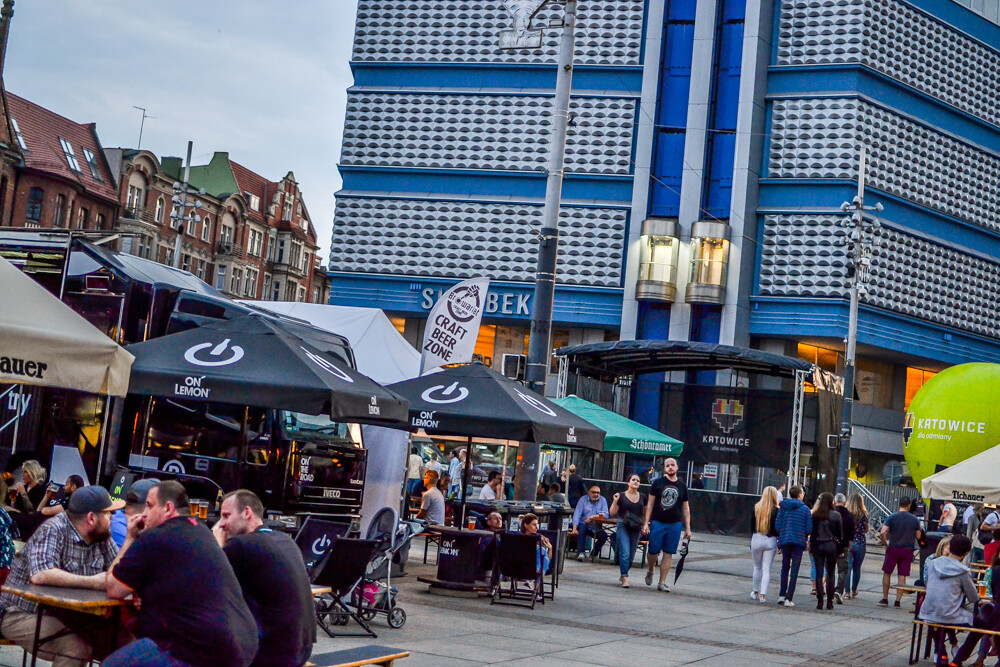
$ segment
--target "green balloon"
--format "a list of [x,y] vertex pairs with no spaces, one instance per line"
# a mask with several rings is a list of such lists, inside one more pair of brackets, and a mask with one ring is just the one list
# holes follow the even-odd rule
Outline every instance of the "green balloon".
[[903,431],[905,458],[917,489],[922,489],[922,480],[944,468],[957,464],[1000,443],[1000,419],[993,419],[1000,416],[1000,365],[987,363],[971,363],[951,367],[939,373],[924,384],[913,399],[905,418]]

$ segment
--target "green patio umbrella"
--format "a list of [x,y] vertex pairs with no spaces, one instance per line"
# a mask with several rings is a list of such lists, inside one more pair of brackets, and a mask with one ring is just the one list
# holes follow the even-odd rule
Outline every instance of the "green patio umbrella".
[[679,456],[683,449],[683,442],[576,396],[572,395],[567,397],[553,400],[558,405],[582,418],[606,432],[604,452],[621,452],[663,456]]

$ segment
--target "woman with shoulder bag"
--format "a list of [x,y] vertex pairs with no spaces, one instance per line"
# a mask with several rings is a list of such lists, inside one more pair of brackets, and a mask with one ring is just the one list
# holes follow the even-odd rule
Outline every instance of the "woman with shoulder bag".
[[754,563],[753,578],[753,590],[751,594],[751,599],[762,603],[766,603],[766,596],[771,574],[771,569],[777,549],[777,540],[778,532],[775,526],[778,509],[778,491],[774,486],[769,486],[764,489],[760,500],[755,504],[754,511],[753,533],[751,541],[751,551]]
[[616,533],[617,541],[616,547],[620,569],[620,580],[622,588],[629,588],[628,576],[641,535],[646,499],[646,495],[639,493],[640,483],[640,478],[638,474],[631,474],[628,479],[628,489],[623,493],[615,493],[609,512],[611,517],[619,516],[619,520]]
[[823,493],[818,498],[812,512],[813,527],[810,539],[810,550],[817,573],[817,609],[824,609],[824,580],[825,578],[826,610],[833,610],[837,557],[840,544],[843,538],[843,528],[840,513],[835,509],[833,494]]

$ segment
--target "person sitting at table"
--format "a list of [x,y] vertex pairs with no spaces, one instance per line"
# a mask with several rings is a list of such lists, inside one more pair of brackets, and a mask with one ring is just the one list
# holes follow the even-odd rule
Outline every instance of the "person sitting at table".
[[480,500],[497,500],[502,481],[501,475],[499,471],[493,470],[488,475],[487,483],[483,487],[480,492],[479,497]]
[[429,525],[445,525],[445,504],[444,497],[439,487],[437,473],[432,470],[426,470],[424,477],[424,482],[425,492],[423,493],[420,510],[417,515],[417,519],[426,519]]
[[14,502],[14,507],[22,512],[29,513],[41,509],[46,490],[44,483],[46,476],[46,469],[36,460],[28,460],[21,463],[21,482],[16,484],[11,487],[18,493]]
[[140,599],[136,631],[137,640],[117,650],[102,663],[106,667],[124,667],[134,665],[162,665],[172,667],[249,667],[258,649],[257,626],[232,567],[209,529],[189,513],[188,498],[183,486],[177,480],[161,481],[148,491],[144,513],[129,518],[127,536],[119,558],[106,577],[107,594],[113,599],[124,599],[133,594]]
[[112,538],[120,549],[127,536],[128,521],[130,517],[144,512],[147,496],[150,489],[159,482],[155,479],[140,479],[133,483],[125,499],[125,507],[112,515],[111,528]]
[[[974,619],[973,612],[965,607],[966,603],[977,604],[979,600],[978,591],[967,566],[962,561],[971,549],[971,541],[963,535],[954,535],[944,554],[930,562],[926,582],[926,594],[919,610],[919,618],[925,621],[947,625],[966,626],[986,627],[985,623],[978,618]],[[953,663],[959,665],[970,655],[982,635],[971,631],[969,636],[957,654]],[[939,664],[948,664],[942,639],[939,635],[937,653]]]
[[70,475],[66,480],[65,484],[60,488],[55,484],[50,484],[43,498],[41,508],[38,510],[42,516],[47,517],[54,516],[63,512],[67,506],[70,498],[75,491],[84,486],[84,481],[80,475]]
[[[89,486],[73,494],[66,512],[43,523],[13,561],[6,585],[23,589],[31,584],[104,590],[107,578],[106,572],[116,560],[118,549],[110,538],[110,512],[120,508],[122,501],[112,501],[107,491],[100,486]],[[37,656],[50,661],[54,667],[81,667],[93,655],[94,617],[63,612],[57,617],[48,613],[43,614],[38,632],[40,637],[56,637],[44,643]],[[5,592],[0,597],[0,609],[3,613],[0,634],[28,651],[33,648],[36,629],[36,605],[19,596]]]
[[259,643],[258,651],[251,667],[299,667],[307,662],[316,639],[316,617],[310,581],[299,549],[289,535],[265,527],[263,523],[264,508],[258,496],[250,490],[241,489],[225,495],[221,504],[220,519],[212,531],[226,555],[242,587],[244,597],[257,623]]
[[[536,573],[540,578],[548,570],[554,552],[552,543],[543,535],[541,535],[536,557]],[[536,535],[539,527],[537,515],[530,513],[522,515],[520,529],[522,533],[530,535]]]
[[610,513],[606,499],[601,494],[599,485],[590,486],[588,495],[580,498],[574,512],[571,534],[577,536],[577,561],[584,562],[584,554],[588,536],[594,536],[595,544],[590,554],[590,560],[594,561],[609,538],[608,534],[596,519],[608,517]]
[[496,551],[496,544],[497,536],[504,533],[503,520],[502,516],[499,512],[494,510],[487,515],[485,520],[488,530],[492,531],[493,535],[481,537],[479,545],[479,556],[478,565],[480,572],[492,572],[494,568]]

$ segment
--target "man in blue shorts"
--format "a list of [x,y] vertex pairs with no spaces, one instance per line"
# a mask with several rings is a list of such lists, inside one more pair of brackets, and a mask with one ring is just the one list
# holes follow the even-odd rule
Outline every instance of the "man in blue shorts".
[[666,581],[672,562],[672,556],[676,553],[682,533],[685,539],[690,539],[690,512],[687,486],[678,479],[678,464],[675,458],[667,458],[664,462],[664,475],[655,480],[651,486],[642,533],[648,536],[648,568],[645,578],[646,586],[651,585],[657,560],[662,550],[664,555],[660,567],[658,590],[665,592],[670,590]]

